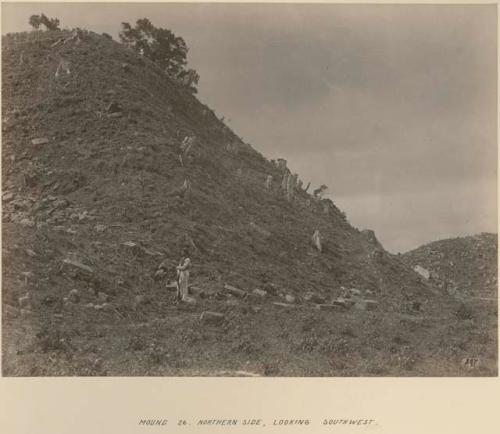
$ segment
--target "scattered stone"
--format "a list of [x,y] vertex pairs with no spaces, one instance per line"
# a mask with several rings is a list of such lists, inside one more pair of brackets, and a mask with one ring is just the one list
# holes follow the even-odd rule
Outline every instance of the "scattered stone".
[[184,295],[181,302],[193,305],[196,304],[196,299],[193,297],[186,295]]
[[294,196],[296,188],[298,178],[298,174],[290,174],[287,179],[286,192],[287,200],[292,200]]
[[59,38],[49,47],[53,48],[63,43],[64,39],[63,38]]
[[169,259],[165,259],[159,264],[158,269],[161,270],[165,270],[165,271],[170,269],[171,268],[172,268],[171,262]]
[[106,293],[102,292],[99,292],[97,296],[97,298],[100,303],[104,303],[109,301],[109,297]]
[[52,205],[54,210],[62,208],[65,208],[69,206],[69,201],[63,198],[62,198],[54,201]]
[[69,293],[68,299],[72,302],[74,303],[78,303],[80,300],[80,295],[78,290],[76,289],[72,289]]
[[281,189],[286,192],[288,187],[289,179],[290,175],[287,170],[283,177],[281,185]]
[[84,33],[81,29],[77,28],[78,29],[73,30],[72,36],[64,40],[63,45],[64,45],[69,42],[75,42],[75,44],[78,44],[84,40]]
[[41,145],[47,144],[49,143],[49,139],[45,137],[41,137],[43,138],[35,138],[31,140],[32,144],[36,146]]
[[186,136],[183,140],[180,147],[181,151],[184,156],[187,156],[196,142],[196,137],[192,136]]
[[295,303],[296,300],[294,296],[289,294],[286,294],[285,299],[287,303]]
[[308,292],[303,297],[305,301],[314,303],[321,304],[325,302],[325,301],[324,297],[312,292]]
[[36,227],[38,229],[42,229],[47,227],[50,225],[46,222],[37,222]]
[[101,233],[105,231],[106,230],[106,226],[101,224],[99,224],[95,226],[95,231],[99,233]]
[[131,241],[127,241],[120,244],[127,247],[133,248],[137,246],[137,244]]
[[380,261],[383,257],[383,251],[378,249],[375,249],[369,253],[369,258],[371,259]]
[[111,102],[107,107],[106,109],[107,113],[117,113],[122,111],[122,109],[120,105],[116,102]]
[[192,286],[189,286],[189,292],[190,292],[197,295],[198,296],[203,298],[204,297],[208,295],[208,292],[202,288],[199,287],[194,285],[190,285]]
[[171,282],[170,282],[166,284],[166,288],[172,290],[177,290],[177,282],[175,281]]
[[27,227],[33,227],[35,226],[35,222],[33,220],[26,218],[25,218],[20,221],[20,223],[21,225]]
[[333,304],[317,304],[316,308],[320,310],[333,311],[340,311],[345,309],[345,306],[339,304],[334,302]]
[[100,311],[100,310],[105,311],[109,311],[113,310],[113,308],[112,304],[108,303],[104,303],[99,305],[93,305],[94,309]]
[[232,294],[239,297],[244,297],[248,295],[249,294],[245,291],[237,288],[228,284],[226,284],[225,283],[224,288]]
[[67,60],[63,59],[62,58],[57,68],[55,73],[55,77],[56,79],[61,75],[61,71],[63,71],[67,74],[65,75],[70,75],[70,64]]
[[134,255],[139,255],[143,253],[143,249],[138,244],[131,241],[121,243],[122,246],[129,247]]
[[41,301],[42,304],[48,306],[54,305],[56,302],[57,301],[55,297],[50,295],[46,295]]
[[184,199],[188,199],[190,198],[192,193],[192,189],[190,181],[187,179],[186,178],[183,184],[180,188],[180,190],[179,190]]
[[250,225],[251,228],[258,233],[263,236],[267,238],[271,236],[271,232],[259,226],[253,222],[251,222]]
[[25,249],[27,250],[25,251],[28,256],[32,257],[36,257],[37,255],[33,250],[28,248],[29,249]]
[[29,308],[27,309],[20,309],[20,313],[22,317],[25,317],[31,314],[31,309]]
[[239,304],[238,300],[237,300],[233,298],[228,298],[225,303],[227,306],[234,307],[238,306]]
[[251,312],[257,314],[255,313],[259,313],[262,309],[262,307],[256,306],[251,306],[250,308]]
[[319,230],[315,230],[312,237],[312,242],[315,248],[320,252],[322,251],[321,239]]
[[17,200],[13,200],[11,204],[13,206],[14,210],[26,210],[29,208],[29,204],[28,201],[21,199],[15,199]]
[[14,194],[11,192],[7,192],[9,193],[5,193],[2,197],[3,201],[7,203],[7,202],[11,201],[14,197]]
[[125,72],[130,72],[130,65],[127,63],[123,62],[121,65],[122,70]]
[[93,269],[90,267],[85,265],[78,261],[67,258],[63,260],[63,264],[69,265],[80,270],[82,270],[92,274],[93,273]]
[[419,265],[417,265],[414,267],[414,271],[416,272],[425,279],[428,280],[430,276],[430,274],[429,270],[426,269]]
[[268,293],[267,292],[267,291],[256,288],[252,292],[252,294],[256,295],[260,297],[266,297]]
[[268,175],[265,182],[265,188],[269,190],[270,188],[271,190],[273,178],[272,175]]
[[23,276],[25,284],[27,285],[28,284],[28,280],[34,277],[34,276],[33,272],[29,271],[23,271],[25,272],[21,272],[21,276]]
[[29,308],[31,305],[31,295],[32,294],[28,293],[27,294],[23,296],[18,298],[18,303],[21,308]]
[[361,235],[371,244],[380,250],[384,250],[383,246],[382,245],[377,238],[374,231],[369,229],[366,229],[361,231]]
[[234,154],[238,154],[238,146],[234,143],[230,143],[226,144],[226,151],[227,151]]
[[167,275],[167,271],[165,269],[161,268],[155,272],[154,276],[153,276],[155,281],[160,281]]
[[103,363],[103,359],[101,358],[96,358],[93,362],[93,370],[100,370],[102,367]]
[[359,300],[361,301],[356,301],[355,306],[357,309],[371,311],[376,310],[378,306],[378,302],[374,300]]
[[151,250],[144,247],[142,247],[142,251],[146,254],[150,256],[162,256],[164,255],[160,252]]
[[417,311],[421,311],[422,303],[420,302],[415,302],[417,301],[413,302],[412,302],[411,306],[412,310]]
[[263,284],[263,290],[267,291],[267,293],[274,295],[278,294],[277,293],[277,289],[274,283],[267,282]]
[[333,305],[339,306],[347,309],[348,308],[349,308],[355,303],[352,301],[340,298],[336,299],[338,300],[333,301]]
[[6,304],[4,304],[4,308],[3,313],[5,316],[17,317],[20,313],[20,310],[10,305]]
[[351,295],[356,296],[360,296],[362,295],[362,291],[354,288],[351,288],[347,290],[349,291]]
[[225,317],[224,314],[216,312],[209,311],[204,311],[201,315],[200,317],[200,321],[210,324],[218,324],[222,323]]
[[282,171],[286,170],[287,166],[287,162],[286,160],[282,158],[278,158],[276,164],[277,164],[277,168]]
[[280,307],[290,308],[294,308],[295,306],[295,305],[288,303],[277,302],[273,302],[272,304]]

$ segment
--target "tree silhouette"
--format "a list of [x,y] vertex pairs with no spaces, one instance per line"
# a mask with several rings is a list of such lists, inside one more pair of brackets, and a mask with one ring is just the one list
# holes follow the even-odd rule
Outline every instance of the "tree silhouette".
[[55,18],[49,18],[42,13],[42,14],[38,15],[34,15],[30,16],[29,23],[34,29],[39,29],[41,25],[45,26],[46,30],[59,30],[59,26],[60,22],[59,19]]
[[145,57],[151,60],[162,68],[168,76],[175,80],[196,94],[196,85],[199,79],[199,75],[195,70],[187,68],[187,56],[188,48],[183,38],[177,37],[174,33],[167,29],[155,27],[148,18],[137,19],[135,27],[125,22],[122,23],[122,30],[119,35],[121,41]]

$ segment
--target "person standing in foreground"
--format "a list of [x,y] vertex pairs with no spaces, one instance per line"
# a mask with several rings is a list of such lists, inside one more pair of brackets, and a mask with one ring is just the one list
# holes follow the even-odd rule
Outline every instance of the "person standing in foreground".
[[182,255],[179,264],[176,268],[177,272],[177,301],[184,301],[188,295],[188,290],[189,270],[191,266],[191,261],[189,257],[189,249],[185,246],[182,251]]

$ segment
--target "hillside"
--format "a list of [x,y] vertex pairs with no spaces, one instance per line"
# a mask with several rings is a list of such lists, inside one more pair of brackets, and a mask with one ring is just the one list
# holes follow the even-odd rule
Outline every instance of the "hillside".
[[497,277],[498,273],[497,258],[497,234],[484,233],[479,235],[460,238],[447,239],[433,242],[425,245],[406,253],[402,257],[403,261],[413,267],[419,265],[430,272],[435,285],[452,293],[468,296],[497,297]]
[[[295,182],[286,194],[283,179],[291,174],[281,165],[266,159],[236,135],[210,109],[169,79],[152,63],[105,36],[87,32],[76,34],[56,31],[8,35],[2,38],[2,98],[3,375],[224,375],[242,371],[265,375],[490,375],[496,371],[496,337],[484,323],[465,323],[455,315],[455,301],[425,281],[398,257],[385,252],[372,232],[354,229],[332,201],[316,198]],[[166,282],[175,278],[175,268],[184,244],[192,248],[192,294],[196,303],[176,305]],[[460,362],[474,347],[488,361],[475,371],[467,371]],[[205,310],[223,314],[222,320],[199,320]],[[319,252],[310,241],[315,230],[320,232],[322,248]],[[447,339],[458,330],[459,343]],[[471,330],[482,335],[477,343]]]

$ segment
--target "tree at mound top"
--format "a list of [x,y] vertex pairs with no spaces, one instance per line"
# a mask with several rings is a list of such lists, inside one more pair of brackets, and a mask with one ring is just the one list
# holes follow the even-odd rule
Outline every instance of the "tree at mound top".
[[122,30],[119,34],[120,39],[123,43],[151,60],[162,68],[168,76],[181,84],[195,94],[197,91],[196,86],[199,79],[199,75],[195,70],[187,68],[187,56],[188,48],[183,38],[177,36],[169,30],[155,27],[148,18],[137,19],[135,27],[125,22],[122,23]]
[[44,25],[47,30],[59,30],[59,26],[60,22],[59,19],[55,18],[49,18],[42,13],[41,15],[34,15],[30,16],[29,23],[34,29],[39,29],[41,25]]

